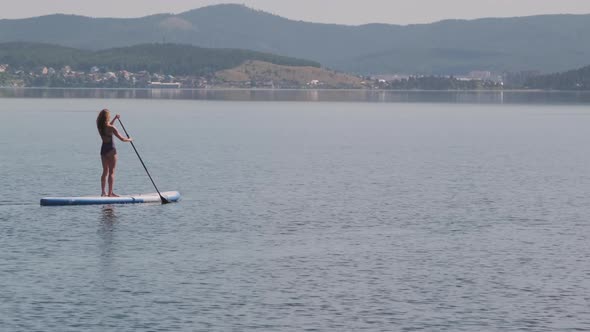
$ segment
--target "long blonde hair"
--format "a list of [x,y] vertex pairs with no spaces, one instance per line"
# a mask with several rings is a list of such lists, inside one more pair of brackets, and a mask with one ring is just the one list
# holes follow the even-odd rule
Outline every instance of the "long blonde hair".
[[106,129],[107,129],[110,118],[110,112],[108,109],[105,109],[101,110],[98,116],[96,121],[97,123],[97,127],[100,135],[103,136],[107,136]]

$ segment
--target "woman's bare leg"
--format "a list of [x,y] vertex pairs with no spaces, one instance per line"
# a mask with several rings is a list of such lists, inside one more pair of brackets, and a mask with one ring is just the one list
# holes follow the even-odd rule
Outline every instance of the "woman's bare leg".
[[102,165],[103,169],[101,177],[101,196],[107,196],[106,187],[106,181],[107,179],[109,166],[108,165],[108,157],[106,156],[101,156]]
[[109,170],[108,179],[109,189],[108,196],[111,197],[118,197],[118,195],[114,194],[113,191],[114,187],[115,171],[117,160],[117,155],[118,154],[114,153],[113,154],[109,156],[108,166]]

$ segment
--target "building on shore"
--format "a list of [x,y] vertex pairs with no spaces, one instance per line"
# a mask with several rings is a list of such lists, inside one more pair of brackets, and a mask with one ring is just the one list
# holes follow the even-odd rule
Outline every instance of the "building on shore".
[[150,82],[148,86],[149,88],[158,89],[177,89],[182,87],[182,84],[177,82],[170,83],[154,82]]

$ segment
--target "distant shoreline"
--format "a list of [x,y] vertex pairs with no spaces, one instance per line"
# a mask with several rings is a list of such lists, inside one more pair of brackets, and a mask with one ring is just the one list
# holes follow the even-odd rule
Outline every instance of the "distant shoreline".
[[232,88],[180,89],[114,88],[29,88],[0,88],[0,100],[35,99],[71,99],[117,100],[202,101],[259,102],[324,102],[347,103],[429,103],[452,104],[482,104],[499,105],[503,104],[570,105],[590,105],[590,91],[522,90],[390,90],[368,89],[310,89]]
[[590,90],[561,90],[527,89],[467,89],[445,90],[413,89],[360,89],[345,88],[341,89],[319,88],[308,89],[286,88],[242,88],[222,87],[200,88],[128,88],[74,87],[0,87],[0,90],[63,90],[100,91],[302,91],[357,92],[512,92],[535,93],[590,93]]

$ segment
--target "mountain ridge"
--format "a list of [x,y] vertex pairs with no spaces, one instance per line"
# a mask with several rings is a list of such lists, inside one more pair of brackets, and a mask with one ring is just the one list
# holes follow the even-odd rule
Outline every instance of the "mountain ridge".
[[203,12],[226,8],[239,9],[243,10],[247,12],[260,13],[269,16],[278,18],[289,21],[301,23],[307,23],[321,25],[330,25],[352,27],[381,26],[406,27],[430,25],[448,22],[472,22],[494,20],[507,20],[529,18],[558,17],[583,17],[590,16],[590,13],[584,14],[573,14],[569,13],[549,14],[527,15],[504,17],[497,16],[476,18],[471,19],[451,18],[432,21],[433,22],[400,24],[376,22],[360,24],[352,24],[332,23],[316,22],[289,18],[285,17],[241,4],[228,3],[226,4],[218,4],[200,7],[177,13],[158,13],[134,17],[112,17],[92,16],[75,14],[59,13],[55,13],[37,16],[7,19],[8,18],[0,18],[0,22],[5,21],[17,21],[35,19],[54,16],[63,16],[84,18],[93,19],[128,20],[133,20],[144,19],[163,16],[181,16],[196,12]]
[[549,73],[587,65],[590,57],[590,15],[580,14],[541,15],[507,18],[484,18],[469,20],[448,19],[432,23],[401,25],[377,23],[358,25],[345,25],[297,21],[241,5],[223,4],[195,9],[177,14],[157,14],[136,18],[93,18],[76,15],[56,14],[33,18],[0,21],[0,42],[15,41],[45,42],[78,48],[95,50],[146,43],[163,42],[189,44],[207,48],[232,48],[245,49],[316,61],[330,68],[366,75],[384,73],[430,74],[444,75],[465,73],[475,70],[487,70],[496,72],[534,70]]

